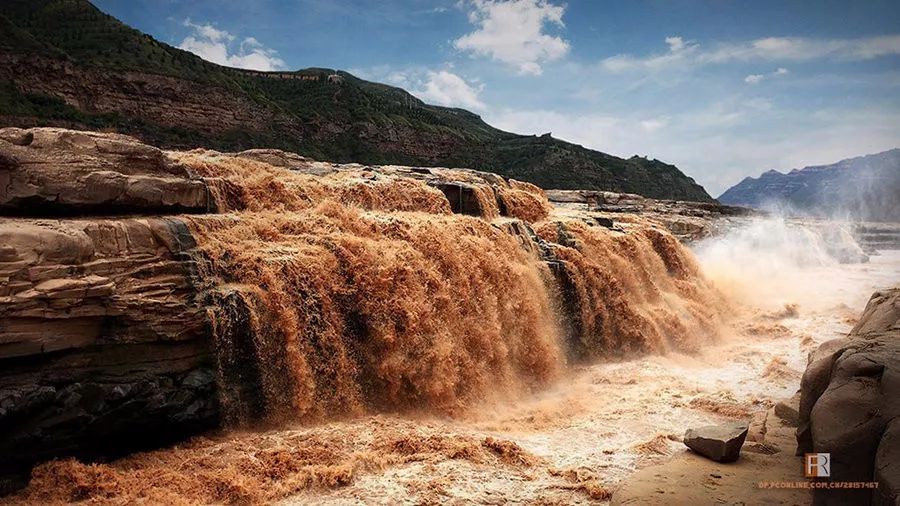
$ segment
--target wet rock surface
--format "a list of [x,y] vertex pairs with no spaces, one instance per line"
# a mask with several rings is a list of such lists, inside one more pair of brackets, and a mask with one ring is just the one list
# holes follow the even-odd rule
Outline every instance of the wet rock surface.
[[878,489],[816,491],[816,504],[895,504],[900,493],[900,467],[895,463],[900,443],[898,437],[900,414],[900,288],[874,293],[860,319],[848,337],[823,343],[812,355],[802,381],[799,420],[797,432],[798,454],[813,452],[831,453],[831,481],[879,481]]
[[797,427],[799,424],[799,409],[800,397],[798,392],[798,394],[790,398],[778,402],[774,407],[774,413],[786,426]]
[[684,436],[684,444],[697,453],[718,462],[727,463],[736,461],[740,456],[741,449],[748,433],[748,424],[741,422],[727,424],[713,425],[688,429]]

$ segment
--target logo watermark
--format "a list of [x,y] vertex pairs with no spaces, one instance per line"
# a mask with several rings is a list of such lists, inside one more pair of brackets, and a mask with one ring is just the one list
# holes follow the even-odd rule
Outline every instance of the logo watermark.
[[804,476],[808,478],[815,478],[830,477],[831,473],[831,457],[830,453],[806,453],[804,459]]
[[829,478],[831,474],[831,453],[806,453],[803,460],[804,470],[804,476],[814,480],[800,481],[763,481],[757,483],[758,488],[771,489],[878,489],[879,482],[859,482],[816,480],[814,478]]

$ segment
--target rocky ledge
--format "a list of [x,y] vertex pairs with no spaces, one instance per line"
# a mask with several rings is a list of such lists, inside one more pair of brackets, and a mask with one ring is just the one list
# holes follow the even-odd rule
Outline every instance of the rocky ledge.
[[590,213],[604,220],[615,221],[630,220],[629,216],[636,216],[653,221],[666,228],[683,241],[694,241],[718,234],[746,218],[764,214],[750,208],[723,205],[715,202],[697,202],[653,199],[634,194],[587,190],[546,190],[547,197],[557,207],[581,213]]

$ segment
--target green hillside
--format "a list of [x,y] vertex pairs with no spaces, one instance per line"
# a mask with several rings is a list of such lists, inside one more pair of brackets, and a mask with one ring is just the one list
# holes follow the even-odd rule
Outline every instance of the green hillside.
[[[269,147],[285,149],[316,158],[338,162],[389,163],[434,166],[460,166],[495,172],[550,188],[580,188],[632,192],[651,197],[705,201],[713,200],[704,189],[671,165],[641,158],[622,159],[546,136],[522,136],[492,128],[477,115],[461,109],[427,105],[402,89],[356,78],[348,73],[322,68],[267,74],[223,67],[153,39],[95,8],[87,0],[4,0],[0,16],[0,57],[16,62],[16,68],[0,69],[0,121],[7,125],[48,125],[119,130],[164,147],[208,147],[223,150]],[[164,97],[176,114],[168,115],[135,107],[125,107],[113,99],[131,93],[135,104],[142,99],[140,87],[133,85],[136,74],[150,81],[156,76],[175,79],[198,96],[174,93]],[[220,96],[219,112],[235,110],[252,119],[226,126],[192,115],[210,92]],[[58,66],[65,66],[65,78],[59,76]]]

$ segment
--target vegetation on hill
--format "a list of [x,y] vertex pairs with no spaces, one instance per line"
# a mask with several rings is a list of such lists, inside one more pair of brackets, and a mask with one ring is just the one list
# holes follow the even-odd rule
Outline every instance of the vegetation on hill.
[[631,192],[657,198],[712,201],[704,189],[672,165],[639,157],[623,159],[546,136],[525,136],[505,132],[488,125],[477,115],[462,109],[428,105],[399,88],[362,80],[344,72],[318,68],[269,74],[222,67],[161,42],[126,25],[97,9],[86,0],[5,0],[0,16],[0,54],[64,63],[85,72],[80,87],[95,95],[130,92],[113,86],[107,79],[97,78],[98,72],[113,75],[136,73],[149,76],[166,76],[194,84],[197,88],[222,90],[236,102],[216,105],[236,110],[251,104],[253,111],[271,118],[225,128],[191,126],[191,122],[165,121],[148,113],[109,106],[88,107],[70,98],[72,84],[45,82],[41,93],[30,90],[20,68],[6,73],[0,70],[0,118],[6,124],[44,124],[120,130],[161,146],[185,147],[202,146],[223,150],[269,147],[285,149],[316,158],[338,162],[387,163],[435,166],[461,166],[490,171],[551,188],[569,189],[578,188]]

